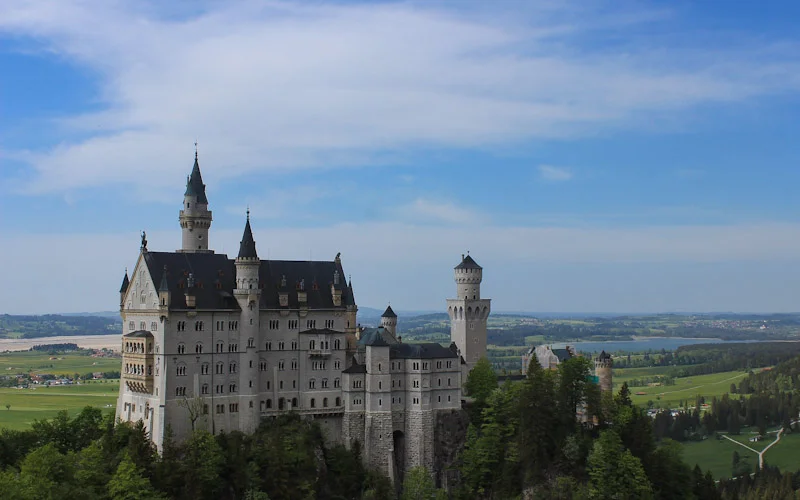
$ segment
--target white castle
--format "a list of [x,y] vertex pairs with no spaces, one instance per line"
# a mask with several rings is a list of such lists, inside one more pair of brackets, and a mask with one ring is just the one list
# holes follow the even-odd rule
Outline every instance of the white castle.
[[408,468],[422,464],[434,472],[439,427],[446,417],[461,409],[462,379],[475,362],[486,354],[486,324],[491,301],[480,297],[482,269],[469,255],[454,269],[458,297],[447,301],[453,343],[448,348],[436,343],[405,343],[396,335],[397,316],[388,306],[377,329],[359,329],[352,282],[347,283],[339,254],[333,261],[288,261],[259,259],[248,215],[236,260],[208,248],[212,217],[196,156],[187,184],[179,219],[182,230],[182,248],[174,252],[150,252],[144,233],[139,257],[130,279],[126,271],[120,292],[120,311],[123,322],[122,379],[116,413],[122,421],[141,421],[160,450],[168,426],[177,440],[185,439],[195,427],[214,433],[234,431],[252,432],[262,421],[291,411],[319,422],[329,443],[362,444],[365,462],[398,479]]

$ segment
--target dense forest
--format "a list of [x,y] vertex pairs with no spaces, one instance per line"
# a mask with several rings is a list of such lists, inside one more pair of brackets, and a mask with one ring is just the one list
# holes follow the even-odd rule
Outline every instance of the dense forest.
[[103,335],[119,333],[122,329],[121,319],[115,317],[83,316],[47,315],[26,316],[5,314],[0,316],[0,338],[18,337],[29,338],[74,335]]

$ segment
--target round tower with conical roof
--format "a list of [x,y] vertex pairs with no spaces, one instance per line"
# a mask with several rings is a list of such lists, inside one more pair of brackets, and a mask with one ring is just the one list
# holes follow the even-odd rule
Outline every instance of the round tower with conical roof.
[[389,305],[384,312],[381,317],[381,326],[387,331],[392,334],[392,336],[396,337],[396,329],[398,318],[396,314]]
[[178,252],[189,253],[213,253],[213,250],[209,250],[209,231],[212,221],[212,213],[208,208],[208,201],[199,167],[198,157],[196,150],[194,164],[191,173],[187,178],[186,190],[184,196],[183,208],[180,212],[179,219],[182,230],[182,247]]
[[612,357],[603,350],[598,357],[594,359],[595,369],[595,375],[597,378],[601,391],[608,392],[612,392],[613,382],[612,377],[613,361]]
[[480,358],[486,356],[487,332],[487,322],[491,307],[491,299],[481,299],[480,287],[482,280],[482,268],[471,256],[462,254],[462,260],[454,269],[454,278],[457,288],[457,298],[447,300],[448,311],[451,327],[451,339],[456,345],[467,366],[467,371],[471,369]]

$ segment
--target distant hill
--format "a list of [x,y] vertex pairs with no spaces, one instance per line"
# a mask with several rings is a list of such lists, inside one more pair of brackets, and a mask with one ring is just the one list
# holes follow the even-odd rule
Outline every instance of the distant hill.
[[119,333],[123,328],[118,314],[114,317],[51,314],[45,315],[11,315],[5,314],[0,316],[0,338],[34,338],[73,335],[103,335]]
[[73,316],[88,317],[95,316],[93,317],[116,318],[120,317],[120,311],[101,311],[99,312],[87,312],[65,313],[57,313],[57,315],[66,316]]

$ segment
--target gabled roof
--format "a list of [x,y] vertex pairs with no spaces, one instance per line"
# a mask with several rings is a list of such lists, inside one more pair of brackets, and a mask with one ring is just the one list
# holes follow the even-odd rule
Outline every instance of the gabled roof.
[[482,269],[482,267],[478,265],[475,261],[470,255],[465,255],[467,256],[463,257],[461,263],[454,268],[456,269]]
[[[193,294],[196,298],[196,309],[239,309],[238,303],[233,296],[236,274],[235,261],[223,254],[167,252],[148,252],[142,255],[154,281],[163,275],[163,268],[167,266],[167,287],[172,294],[171,307],[181,309],[186,307],[183,297],[186,290],[188,275],[192,273],[194,280]],[[306,305],[310,309],[335,309],[329,284],[333,279],[334,272],[338,269],[340,275],[344,275],[342,266],[333,261],[291,261],[261,260],[259,270],[261,294],[259,308],[264,309],[280,309],[279,297],[281,278],[286,276],[287,286],[283,292],[288,294],[288,308],[295,309],[299,307],[298,294],[298,283],[305,281]],[[355,305],[353,295],[348,288],[342,291],[341,305],[346,306]],[[312,286],[316,279],[317,287]]]
[[208,202],[205,191],[205,186],[203,183],[199,167],[198,158],[196,152],[195,160],[191,174],[187,179],[187,185],[186,187],[185,196],[196,196],[196,203],[208,204]]
[[568,349],[564,348],[557,349],[552,349],[552,353],[558,358],[559,362],[563,362],[573,357],[572,353]]
[[355,374],[362,374],[367,373],[366,366],[367,365],[359,364],[353,359],[353,364],[344,370],[343,369],[342,373]]
[[390,359],[419,359],[458,358],[458,354],[452,350],[437,343],[398,343],[390,345]]
[[386,318],[397,318],[397,317],[396,313],[392,310],[391,306],[389,305],[384,312],[381,317]]
[[397,343],[397,341],[391,333],[381,326],[382,327],[364,329],[361,333],[358,342],[358,346],[375,345],[388,345]]
[[120,293],[122,293],[126,292],[128,288],[130,283],[128,275],[127,270],[126,271],[120,289]]
[[238,258],[258,258],[250,224],[249,213],[248,209],[247,219],[242,239],[240,243],[240,247],[238,255]]
[[128,338],[153,338],[153,334],[151,332],[143,330],[139,330],[123,335],[123,337]]

